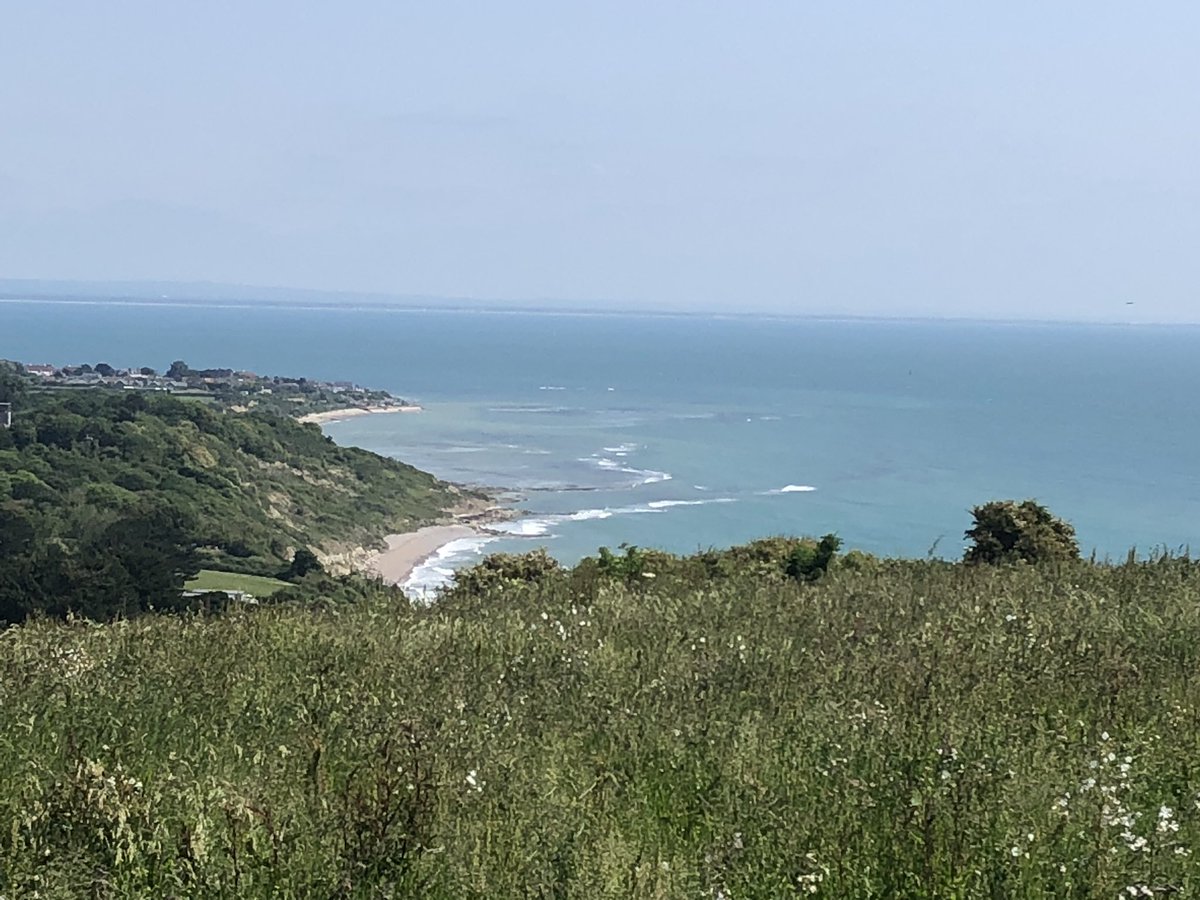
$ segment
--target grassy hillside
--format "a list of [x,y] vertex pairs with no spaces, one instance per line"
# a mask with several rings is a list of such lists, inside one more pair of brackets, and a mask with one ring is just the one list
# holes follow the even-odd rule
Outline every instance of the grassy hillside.
[[332,552],[377,541],[384,535],[436,518],[462,497],[457,489],[411,467],[360,449],[337,446],[317,429],[280,416],[226,412],[201,403],[172,397],[93,390],[64,397],[29,394],[15,405],[13,428],[0,431],[0,500],[12,515],[28,520],[38,536],[70,538],[100,522],[153,509],[181,518],[205,557],[206,566],[259,574],[275,574],[297,546]]
[[430,608],[414,609],[392,597],[347,607],[239,609],[222,617],[150,617],[109,626],[33,622],[0,635],[0,816],[0,894],[16,897],[575,897],[590,898],[953,897],[1038,898],[1194,895],[1200,890],[1200,565],[1178,560],[1121,566],[975,567],[934,562],[843,560],[813,584],[784,578],[751,549],[680,562],[649,554],[630,564],[594,561],[523,584],[485,574]]

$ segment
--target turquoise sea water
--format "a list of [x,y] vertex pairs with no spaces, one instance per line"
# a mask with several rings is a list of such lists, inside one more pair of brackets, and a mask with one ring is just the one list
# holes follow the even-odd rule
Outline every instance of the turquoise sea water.
[[[327,428],[336,439],[395,456],[449,479],[519,489],[528,515],[486,550],[527,549],[540,543],[565,560],[624,542],[684,552],[774,534],[839,532],[849,545],[881,553],[958,555],[972,504],[999,497],[1035,497],[1075,523],[1084,548],[1118,556],[1131,548],[1200,546],[1200,328],[473,313],[263,308],[214,308],[2,303],[0,356],[31,362],[98,361],[163,368],[172,360],[358,382],[384,388],[426,405],[423,414],[353,418]],[[421,574],[427,579],[480,553],[480,541],[454,545]]]

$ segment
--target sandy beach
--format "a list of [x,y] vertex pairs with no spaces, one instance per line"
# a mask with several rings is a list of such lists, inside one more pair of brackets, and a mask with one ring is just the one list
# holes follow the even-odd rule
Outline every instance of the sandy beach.
[[387,548],[374,555],[366,564],[367,571],[382,578],[386,583],[402,585],[416,567],[437,552],[439,548],[452,541],[478,534],[475,529],[465,525],[432,525],[410,533],[390,535],[386,538]]
[[420,412],[422,407],[415,405],[405,406],[373,407],[349,407],[308,414],[299,417],[298,421],[305,423],[325,424],[363,415]]

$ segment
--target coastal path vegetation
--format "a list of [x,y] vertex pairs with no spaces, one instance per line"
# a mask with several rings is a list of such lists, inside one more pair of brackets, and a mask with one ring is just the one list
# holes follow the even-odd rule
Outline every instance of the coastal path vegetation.
[[1075,560],[989,565],[839,555],[816,579],[787,569],[801,541],[779,538],[683,558],[634,547],[565,568],[542,559],[495,561],[422,607],[385,588],[359,601],[228,607],[222,614],[150,615],[106,625],[36,620],[0,633],[0,816],[0,894],[16,897],[315,897],[864,898],[1193,896],[1200,888],[1200,564],[1168,555],[1114,565]]

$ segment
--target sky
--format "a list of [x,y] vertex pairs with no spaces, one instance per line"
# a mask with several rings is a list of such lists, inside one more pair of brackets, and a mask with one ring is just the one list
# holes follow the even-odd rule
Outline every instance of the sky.
[[0,35],[0,278],[198,281],[596,307],[777,313],[1200,322],[1200,3],[939,3],[679,2],[295,2],[9,1]]

